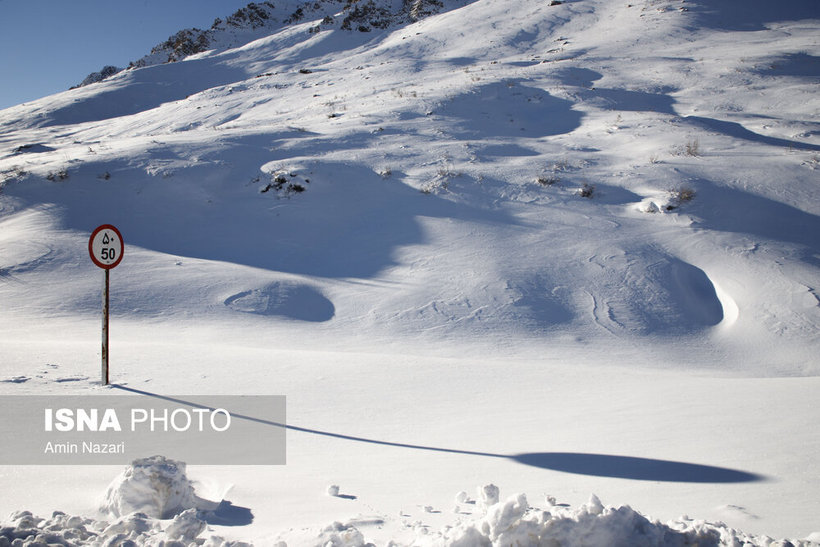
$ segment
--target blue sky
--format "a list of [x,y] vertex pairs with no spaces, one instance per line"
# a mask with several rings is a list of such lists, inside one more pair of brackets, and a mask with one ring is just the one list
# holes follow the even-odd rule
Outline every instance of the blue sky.
[[223,17],[248,4],[249,0],[0,0],[0,109],[43,97],[66,89],[81,82],[89,73],[98,71],[105,65],[124,66],[150,52],[151,48],[181,29],[193,27],[209,28],[216,17]]

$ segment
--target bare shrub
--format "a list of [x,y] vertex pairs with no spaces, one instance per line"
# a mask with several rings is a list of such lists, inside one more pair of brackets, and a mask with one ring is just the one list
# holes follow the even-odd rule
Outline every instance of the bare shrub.
[[683,185],[669,191],[670,197],[668,205],[666,206],[666,210],[669,211],[676,209],[684,204],[692,201],[696,196],[696,191],[691,187],[687,185]]
[[588,198],[592,198],[595,190],[595,186],[585,183],[582,188],[577,192],[581,197]]
[[560,182],[560,178],[554,175],[541,175],[536,178],[537,183],[543,186],[552,186]]
[[687,142],[685,149],[686,155],[691,156],[700,156],[699,142],[696,138]]

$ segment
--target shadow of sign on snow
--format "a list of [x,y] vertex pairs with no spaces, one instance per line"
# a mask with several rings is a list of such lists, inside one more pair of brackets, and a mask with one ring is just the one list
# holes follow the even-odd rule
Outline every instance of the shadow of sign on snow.
[[[334,438],[339,440],[399,448],[433,452],[507,459],[519,463],[538,468],[583,475],[651,481],[702,483],[734,483],[764,481],[766,477],[752,473],[733,469],[699,464],[625,456],[582,453],[562,453],[552,452],[513,454],[512,455],[438,447],[374,439],[303,427],[245,415],[231,413],[232,418],[252,421],[297,432]],[[113,383],[111,388],[197,407],[202,405]]]
[[727,468],[682,462],[635,457],[602,454],[545,452],[522,454],[511,457],[517,462],[541,468],[582,475],[650,481],[704,483],[736,483],[761,481],[764,477],[747,472]]

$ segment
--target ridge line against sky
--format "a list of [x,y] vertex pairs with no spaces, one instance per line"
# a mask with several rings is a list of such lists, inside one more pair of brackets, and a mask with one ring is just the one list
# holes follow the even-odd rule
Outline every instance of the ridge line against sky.
[[78,84],[89,74],[109,65],[124,67],[149,53],[152,48],[180,30],[193,27],[209,28],[216,17],[223,18],[248,4],[250,0],[144,0],[121,2],[98,0],[0,0],[0,72],[2,76],[0,87],[0,110],[67,90]]

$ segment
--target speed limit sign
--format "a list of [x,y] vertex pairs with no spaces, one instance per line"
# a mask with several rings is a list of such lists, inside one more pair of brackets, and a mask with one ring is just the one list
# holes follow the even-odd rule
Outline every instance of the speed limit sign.
[[117,266],[123,258],[124,246],[122,235],[117,228],[109,224],[98,226],[89,237],[88,248],[91,259],[96,266],[104,269],[102,301],[102,335],[101,358],[101,382],[104,386],[109,384],[109,284],[110,270]]
[[111,269],[117,266],[122,259],[124,250],[124,245],[122,237],[118,229],[112,225],[108,224],[97,227],[93,232],[89,240],[89,253],[94,264],[103,269]]

